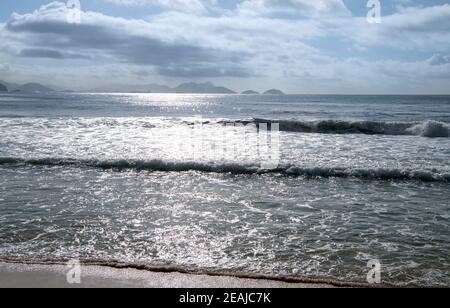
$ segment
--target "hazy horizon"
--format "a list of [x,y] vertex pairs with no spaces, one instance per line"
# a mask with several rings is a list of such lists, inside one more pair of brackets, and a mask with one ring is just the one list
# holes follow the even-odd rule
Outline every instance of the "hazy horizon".
[[12,83],[36,82],[59,90],[86,91],[103,86],[160,84],[172,87],[188,82],[204,83],[208,82],[239,92],[250,90],[261,92],[271,89],[279,89],[289,94],[425,94],[448,95],[450,86],[450,6],[448,1],[399,0],[381,1],[381,23],[371,23],[366,19],[369,11],[368,1],[336,0],[321,1],[289,0],[178,0],[174,1],[152,0],[109,0],[81,1],[79,14],[71,8],[79,1],[68,1],[32,0],[2,3],[0,15],[0,80]]

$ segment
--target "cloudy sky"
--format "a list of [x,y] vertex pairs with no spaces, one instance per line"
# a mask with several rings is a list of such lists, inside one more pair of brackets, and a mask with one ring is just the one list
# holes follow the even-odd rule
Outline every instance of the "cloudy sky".
[[187,81],[208,81],[240,91],[250,89],[261,91],[270,88],[279,88],[289,93],[384,94],[450,94],[450,2],[434,0],[381,0],[381,24],[369,23],[366,18],[368,11],[366,0],[98,0],[81,0],[80,19],[69,7],[71,3],[40,0],[2,0],[0,7],[0,79],[20,83],[33,81],[63,89],[83,90],[108,84],[141,84],[156,83],[172,85]]

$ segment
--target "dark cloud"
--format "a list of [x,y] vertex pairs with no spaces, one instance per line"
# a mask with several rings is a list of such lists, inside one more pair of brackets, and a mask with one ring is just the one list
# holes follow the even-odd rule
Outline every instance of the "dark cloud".
[[450,56],[444,55],[436,54],[426,61],[431,65],[436,66],[448,64],[450,63]]
[[246,70],[239,67],[232,68],[228,69],[218,69],[215,67],[161,67],[156,71],[161,75],[177,77],[194,77],[198,78],[209,77],[249,77],[254,76]]
[[55,50],[43,49],[25,49],[20,52],[20,56],[22,57],[37,58],[44,58],[59,59],[63,59],[64,55],[60,52]]
[[47,49],[38,49],[35,48],[31,49],[23,49],[19,54],[19,56],[29,58],[39,58],[60,59],[91,59],[91,57],[79,54],[63,53],[57,50]]
[[[6,26],[7,30],[17,33],[33,33],[32,43],[35,48],[23,49],[19,56],[26,57],[32,57],[62,59],[76,58],[76,54],[81,58],[81,54],[91,54],[98,53],[115,57],[118,62],[153,66],[162,75],[185,77],[241,77],[250,75],[242,68],[242,62],[249,56],[242,53],[233,53],[221,50],[196,46],[187,44],[169,43],[150,37],[129,34],[125,31],[109,25],[95,24],[72,24],[62,21],[35,19],[11,20]],[[69,50],[76,53],[68,54],[59,50]]]

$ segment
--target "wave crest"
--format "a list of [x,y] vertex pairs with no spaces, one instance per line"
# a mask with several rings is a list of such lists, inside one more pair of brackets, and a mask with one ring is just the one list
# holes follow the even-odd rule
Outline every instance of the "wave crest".
[[182,162],[174,162],[158,160],[116,160],[76,159],[43,158],[37,159],[29,159],[4,157],[0,159],[0,165],[22,166],[26,165],[33,166],[56,166],[83,167],[104,169],[127,170],[125,169],[167,172],[181,172],[194,171],[210,173],[253,174],[280,174],[288,176],[331,177],[345,178],[349,177],[365,179],[396,180],[412,180],[436,182],[450,182],[450,173],[440,173],[436,171],[424,169],[423,170],[401,169],[373,168],[367,168],[321,167],[308,167],[289,165],[282,165],[275,169],[262,169],[257,165],[233,163],[224,163]]
[[423,123],[415,125],[407,130],[415,135],[419,135],[425,137],[435,138],[440,137],[447,137],[447,139],[450,135],[450,126],[444,123],[435,121],[427,121]]
[[[355,134],[378,135],[402,135],[419,136],[431,138],[445,138],[450,137],[450,125],[446,123],[435,121],[426,121],[421,123],[415,122],[387,122],[365,121],[322,120],[318,121],[277,120],[255,119],[250,120],[241,120],[235,121],[232,123],[245,124],[259,124],[264,123],[273,124],[278,123],[281,131],[291,132],[312,133],[335,134]],[[226,120],[220,123],[227,123]]]

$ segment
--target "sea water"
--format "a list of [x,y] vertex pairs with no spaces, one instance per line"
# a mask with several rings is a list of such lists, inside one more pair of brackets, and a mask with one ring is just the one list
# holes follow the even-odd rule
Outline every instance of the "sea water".
[[[107,264],[116,262],[153,267],[164,266],[202,273],[218,272],[223,273],[334,280],[349,282],[366,282],[369,261],[378,260],[381,264],[382,282],[400,285],[450,286],[450,96],[313,96],[140,94],[79,94],[75,93],[25,94],[0,94],[0,258],[31,261],[79,259]],[[267,156],[261,156],[261,135],[277,141],[270,156],[275,166],[266,169],[263,163]],[[261,131],[264,126],[274,131]]]

